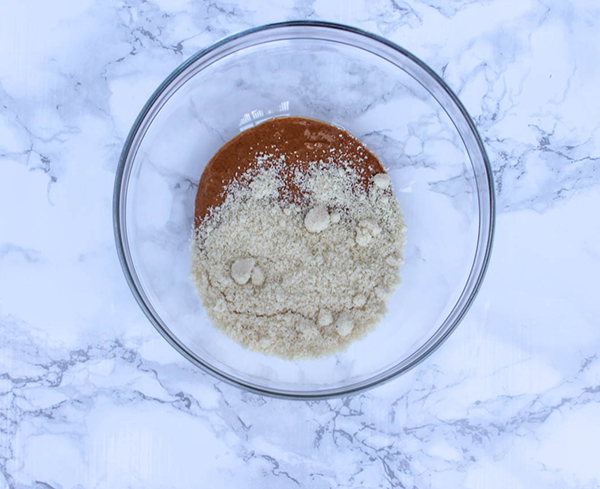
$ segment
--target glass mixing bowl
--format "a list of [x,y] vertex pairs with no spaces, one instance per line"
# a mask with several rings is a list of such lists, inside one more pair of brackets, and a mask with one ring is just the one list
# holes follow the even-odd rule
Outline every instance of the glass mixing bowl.
[[[165,339],[191,362],[223,380],[258,393],[289,398],[312,399],[352,393],[377,385],[413,368],[435,350],[450,335],[471,305],[482,281],[492,245],[494,222],[494,196],[491,169],[478,132],[459,99],[431,69],[410,53],[387,40],[351,27],[328,23],[298,21],[257,27],[220,41],[186,61],[161,84],[140,113],[126,141],[117,170],[114,199],[114,225],[117,248],[125,275],[142,310]],[[312,118],[340,126],[366,144],[387,169],[404,212],[407,234],[401,285],[389,301],[389,312],[375,330],[340,354],[314,360],[288,361],[248,351],[222,334],[211,324],[189,277],[191,260],[190,243],[197,183],[209,159],[227,141],[244,130],[270,118],[290,115]]]

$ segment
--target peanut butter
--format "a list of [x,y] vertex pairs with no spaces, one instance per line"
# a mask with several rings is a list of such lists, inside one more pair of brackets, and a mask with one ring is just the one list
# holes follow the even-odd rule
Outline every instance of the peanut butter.
[[254,169],[260,157],[266,155],[277,157],[285,156],[285,164],[283,178],[286,183],[282,192],[281,198],[298,203],[302,201],[302,191],[292,182],[292,173],[304,169],[311,162],[327,161],[335,163],[337,158],[343,157],[346,162],[350,160],[366,189],[373,176],[385,172],[378,159],[363,145],[347,132],[337,127],[320,121],[298,117],[282,117],[269,120],[242,132],[220,148],[207,165],[200,179],[195,204],[195,222],[197,227],[211,208],[217,207],[225,201],[227,187],[233,180]]

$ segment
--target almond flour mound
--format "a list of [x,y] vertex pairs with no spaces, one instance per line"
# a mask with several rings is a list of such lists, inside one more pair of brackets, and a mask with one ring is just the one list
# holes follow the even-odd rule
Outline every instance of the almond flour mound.
[[340,351],[372,329],[385,312],[387,299],[400,282],[401,253],[405,240],[405,229],[399,204],[391,189],[387,174],[376,175],[365,189],[350,162],[321,161],[310,164],[308,170],[294,174],[294,182],[302,191],[303,201],[288,202],[281,198],[284,183],[277,165],[285,166],[285,156],[277,160],[262,168],[259,161],[255,172],[241,177],[225,189],[226,197],[223,204],[211,210],[192,236],[192,277],[204,306],[215,325],[232,339],[252,350],[289,359],[312,358]]

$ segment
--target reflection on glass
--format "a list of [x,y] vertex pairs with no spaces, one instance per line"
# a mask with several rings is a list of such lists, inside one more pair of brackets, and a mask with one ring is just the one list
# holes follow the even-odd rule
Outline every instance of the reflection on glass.
[[241,119],[239,125],[240,132],[259,124],[273,117],[290,115],[290,100],[279,103],[275,109],[255,109],[250,112],[245,113]]

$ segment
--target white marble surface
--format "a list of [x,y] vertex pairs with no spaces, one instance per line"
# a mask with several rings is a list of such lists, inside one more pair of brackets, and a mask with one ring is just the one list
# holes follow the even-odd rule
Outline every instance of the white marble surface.
[[[417,0],[334,1],[326,0],[201,2],[180,0],[117,1],[63,0],[52,2],[25,0],[0,2],[0,431],[0,488],[185,488],[189,487],[432,488],[600,488],[600,284],[600,140],[598,83],[600,76],[600,8],[596,1]],[[330,20],[357,26],[393,39],[431,65],[461,97],[483,135],[494,169],[498,200],[497,238],[489,273],[472,310],[445,346],[414,371],[384,386],[354,397],[318,402],[291,402],[260,397],[228,386],[193,368],[158,335],[138,308],[123,278],[113,243],[111,205],[114,173],[123,140],[142,105],[160,81],[187,57],[225,35],[262,23],[301,18]]]

